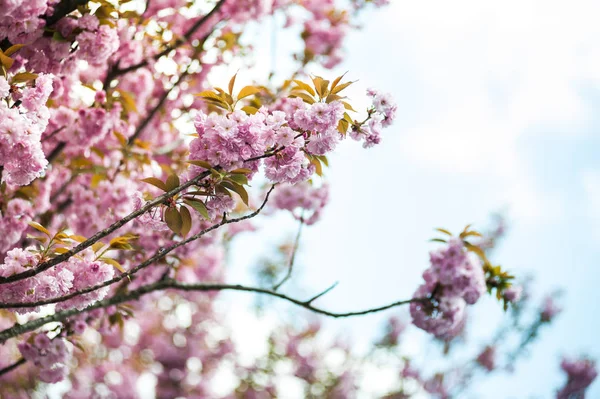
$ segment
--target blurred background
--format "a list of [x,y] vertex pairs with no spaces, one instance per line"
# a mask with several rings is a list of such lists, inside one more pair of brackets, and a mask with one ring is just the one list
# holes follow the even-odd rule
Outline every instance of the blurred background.
[[[310,72],[332,79],[348,70],[347,78],[358,81],[346,91],[350,98],[362,98],[368,86],[392,93],[399,107],[396,123],[386,131],[381,146],[366,150],[353,141],[344,142],[332,157],[325,176],[331,184],[331,199],[319,224],[304,229],[293,281],[284,291],[309,296],[338,281],[338,287],[318,301],[322,307],[337,311],[362,309],[412,297],[428,264],[428,252],[437,246],[429,241],[438,226],[458,233],[467,223],[483,230],[490,225],[490,215],[501,210],[507,217],[508,231],[492,259],[519,277],[534,276],[533,296],[538,300],[558,289],[565,290],[559,301],[564,310],[551,327],[543,330],[528,355],[516,362],[514,374],[498,374],[475,385],[468,398],[548,398],[565,381],[559,367],[561,355],[600,357],[597,339],[600,322],[600,273],[598,269],[600,229],[600,118],[595,109],[600,103],[599,1],[519,1],[487,2],[462,0],[409,2],[396,0],[386,7],[364,13],[360,21],[363,28],[347,37],[345,63],[332,71],[315,69]],[[239,74],[247,80],[265,81],[270,70],[277,70],[276,78],[284,79],[294,69],[288,55],[302,47],[297,35],[279,30],[285,21],[274,18],[270,23],[252,27],[249,38],[255,41],[256,66]],[[245,236],[234,243],[229,280],[237,282],[255,282],[256,260],[287,234],[292,239],[297,225],[290,218],[281,217],[264,225],[263,236]],[[248,313],[249,300],[239,295],[223,294],[223,309],[229,311],[238,338],[252,353],[259,345],[279,304],[266,311],[260,320]],[[345,320],[323,320],[331,335],[347,337],[359,351],[380,334],[384,321],[393,313],[409,320],[407,309],[396,309],[383,314]],[[504,313],[496,301],[485,300],[475,305],[468,334],[477,351],[486,343]],[[409,328],[402,348],[422,361],[428,350],[426,333]],[[223,85],[242,66],[233,64],[228,69],[215,72],[212,82]],[[590,398],[600,397],[600,383],[594,383],[588,392]],[[286,307],[288,318],[300,317],[300,310]],[[368,382],[376,386],[385,377],[374,373]]]

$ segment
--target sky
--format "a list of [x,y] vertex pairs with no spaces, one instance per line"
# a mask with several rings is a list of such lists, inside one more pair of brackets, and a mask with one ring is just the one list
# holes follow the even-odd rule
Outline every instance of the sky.
[[[337,288],[320,300],[320,306],[339,311],[367,308],[410,297],[422,279],[436,226],[458,231],[468,224],[486,228],[492,212],[507,210],[510,231],[493,259],[518,276],[535,275],[534,295],[538,298],[559,288],[566,291],[560,301],[565,310],[550,329],[545,329],[527,357],[516,365],[516,373],[494,377],[475,387],[471,397],[500,398],[548,398],[565,381],[559,369],[560,356],[589,355],[600,359],[597,331],[600,326],[600,273],[598,269],[600,228],[600,119],[594,111],[600,104],[600,23],[600,3],[596,1],[511,0],[492,2],[469,0],[411,2],[394,0],[388,8],[367,13],[362,19],[364,28],[348,36],[346,62],[330,74],[332,78],[348,70],[349,79],[359,79],[346,94],[359,98],[369,86],[391,93],[400,107],[395,125],[386,131],[381,146],[366,150],[351,142],[344,143],[331,159],[331,168],[325,172],[331,184],[331,200],[320,223],[304,230],[298,262],[297,293],[317,292],[339,280]],[[359,319],[326,321],[329,331],[350,335],[358,347],[377,334],[388,313]],[[483,344],[501,315],[498,305],[487,301],[475,307],[477,320],[472,327],[474,342]],[[280,68],[291,43],[278,34],[276,42],[257,47],[257,70],[276,62]],[[250,279],[251,262],[245,253],[234,258],[233,277]],[[415,338],[410,350],[416,353],[423,349],[421,338]],[[589,397],[600,397],[600,381],[589,390]],[[282,233],[278,223],[266,231],[274,237]],[[260,243],[250,241],[239,248],[252,248]]]

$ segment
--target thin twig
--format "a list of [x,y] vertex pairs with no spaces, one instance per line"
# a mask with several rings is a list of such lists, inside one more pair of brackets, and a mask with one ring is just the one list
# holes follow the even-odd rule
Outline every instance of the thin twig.
[[21,365],[25,363],[26,363],[26,359],[22,358],[19,359],[19,360],[12,364],[1,369],[0,370],[0,376],[10,372],[11,371],[17,368]]
[[292,274],[293,270],[294,263],[297,251],[299,247],[299,243],[304,222],[302,215],[300,218],[298,230],[295,239],[286,275],[284,277],[281,281],[273,286],[273,290],[278,290],[283,284],[289,280]]
[[305,304],[309,305],[316,300],[326,294],[332,290],[337,286],[339,282],[336,282],[320,293],[314,296],[305,302]]

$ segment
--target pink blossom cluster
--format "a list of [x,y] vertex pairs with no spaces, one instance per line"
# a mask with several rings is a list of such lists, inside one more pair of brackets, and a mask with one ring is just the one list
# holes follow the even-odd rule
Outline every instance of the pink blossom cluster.
[[329,196],[329,187],[326,183],[319,187],[315,187],[307,182],[302,182],[294,185],[288,184],[278,186],[272,197],[272,203],[274,208],[290,211],[295,218],[299,220],[303,220],[307,225],[312,225],[320,219],[321,213],[328,202]]
[[[0,293],[0,301],[7,303],[34,302],[54,298],[92,286],[111,278],[114,274],[114,268],[109,264],[95,259],[95,254],[91,249],[87,249],[72,257],[67,262],[51,268],[32,277],[4,285]],[[0,277],[7,277],[24,272],[38,265],[42,259],[40,253],[33,246],[25,249],[15,248],[9,251],[0,267]],[[81,295],[56,305],[59,310],[73,307],[82,308],[96,300],[101,299],[108,293],[108,287],[87,294]],[[39,310],[39,306],[34,308],[17,308],[16,313],[27,313]]]
[[585,398],[585,391],[592,383],[596,378],[598,374],[596,368],[595,362],[585,358],[580,359],[563,359],[561,363],[561,368],[567,375],[567,381],[565,385],[557,394],[556,398],[559,399]]
[[30,340],[20,343],[18,347],[24,359],[32,363],[38,368],[40,380],[49,383],[55,383],[64,379],[68,373],[68,368],[65,364],[72,358],[72,350],[66,339],[57,337],[51,340],[45,333],[40,333],[33,336]]
[[45,131],[44,135],[53,137],[55,141],[68,142],[67,152],[75,154],[98,144],[106,138],[107,134],[118,126],[122,109],[120,103],[114,103],[110,111],[100,107],[95,107],[83,108],[76,110],[63,106],[51,109],[51,117],[48,125]]
[[343,105],[337,101],[329,104],[321,103],[307,105],[300,99],[294,99],[289,102],[288,113],[281,111],[268,112],[264,107],[254,115],[247,115],[242,111],[236,111],[225,116],[215,114],[207,115],[201,112],[194,121],[199,137],[190,143],[190,158],[207,161],[212,165],[218,165],[227,170],[248,166],[257,168],[258,162],[245,162],[252,158],[261,156],[273,149],[274,153],[265,160],[265,174],[271,181],[295,183],[306,180],[313,174],[314,168],[304,155],[304,150],[315,155],[322,155],[334,149],[341,135],[336,130],[338,121],[343,115]]
[[358,127],[353,128],[350,135],[353,139],[358,141],[363,140],[363,148],[369,148],[381,142],[381,133],[383,128],[391,125],[396,116],[397,106],[389,94],[382,94],[372,89],[368,89],[367,94],[372,97],[372,101],[371,112],[368,119]]
[[244,167],[244,160],[264,154],[267,144],[274,145],[274,140],[270,143],[268,139],[274,137],[273,129],[276,127],[271,118],[267,122],[267,115],[262,111],[251,116],[242,111],[237,111],[225,116],[213,113],[207,116],[200,110],[194,122],[199,137],[190,143],[190,159],[207,161],[212,165],[228,170]]
[[342,48],[343,41],[349,29],[349,22],[345,13],[336,10],[334,2],[329,0],[323,1],[315,0],[303,1],[303,6],[313,15],[304,22],[304,31],[302,34],[309,57],[321,57],[323,66],[327,68],[332,68],[339,64],[343,59]]
[[13,43],[22,43],[27,42],[34,38],[31,34],[37,34],[39,29],[43,27],[45,23],[41,17],[49,10],[49,3],[54,3],[57,1],[39,0],[3,0],[0,4],[0,41],[7,39]]
[[[37,301],[56,297],[67,294],[72,286],[74,277],[72,271],[68,269],[65,265],[60,265],[37,275],[26,279],[4,285],[0,293],[0,302],[13,303]],[[25,249],[15,248],[9,251],[4,259],[4,263],[0,265],[0,276],[7,277],[24,272],[38,265],[41,259],[41,255],[36,251],[34,247],[29,247]],[[38,310],[38,308],[20,308],[15,310],[19,313],[27,313]]]
[[[78,56],[93,66],[100,66],[104,65],[111,55],[119,49],[119,37],[116,29],[106,25],[102,25],[98,26],[98,21],[96,17],[89,15],[79,20],[84,20],[85,24],[80,23],[86,30],[78,34],[76,38],[79,47]],[[86,21],[86,17],[89,17]]]
[[47,165],[47,161],[43,152],[41,142],[41,136],[47,125],[50,115],[46,103],[52,91],[52,76],[47,74],[40,74],[37,78],[33,87],[26,87],[22,90],[12,94],[13,105],[9,105],[11,99],[6,89],[7,83],[4,77],[0,77],[0,117],[0,164],[3,168],[2,180],[9,184],[21,186],[29,184],[36,178],[42,175]]
[[412,298],[428,298],[427,300],[411,302],[410,311],[414,325],[442,338],[458,327],[465,316],[465,309],[467,304],[472,305],[486,292],[486,283],[483,269],[478,259],[470,256],[461,240],[452,238],[445,248],[430,253],[431,266],[423,273],[424,283],[416,291]]
[[3,254],[19,241],[23,232],[27,229],[29,223],[32,219],[34,213],[31,203],[25,200],[18,198],[9,201],[6,207],[6,211],[1,213],[0,224],[0,230],[2,233],[0,236],[0,254]]

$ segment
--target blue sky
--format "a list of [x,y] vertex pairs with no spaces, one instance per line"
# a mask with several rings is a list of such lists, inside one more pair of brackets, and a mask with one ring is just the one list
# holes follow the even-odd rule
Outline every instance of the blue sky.
[[[363,308],[410,297],[419,283],[427,261],[433,229],[441,226],[457,231],[469,223],[485,226],[491,212],[508,208],[510,231],[494,259],[518,275],[535,275],[535,294],[540,296],[560,287],[567,292],[561,301],[565,309],[552,328],[544,331],[527,359],[518,364],[515,375],[497,377],[476,388],[473,397],[498,398],[550,397],[563,380],[559,367],[560,356],[587,354],[600,358],[597,332],[600,327],[600,274],[598,270],[600,227],[600,118],[594,109],[600,104],[600,27],[597,23],[600,3],[593,1],[518,1],[488,2],[459,0],[407,2],[393,1],[391,7],[365,15],[363,30],[349,35],[347,61],[337,72],[349,71],[348,78],[359,80],[347,94],[358,98],[368,86],[392,93],[399,106],[397,123],[385,133],[382,145],[366,151],[354,143],[346,142],[332,158],[327,176],[331,183],[331,201],[320,224],[305,230],[298,264],[303,266],[298,282],[305,292],[317,291],[339,280],[340,285],[320,301],[324,307],[339,310]],[[331,331],[350,331],[356,342],[363,342],[378,332],[385,315],[327,323]],[[476,311],[480,321],[474,323],[475,342],[483,343],[500,314],[497,305],[484,301]],[[250,264],[237,256],[233,276],[243,274]],[[270,63],[267,45],[258,58],[257,69]],[[282,59],[289,42],[278,38],[277,55]],[[588,397],[600,397],[600,383],[594,383]],[[275,235],[280,227],[270,230]]]

